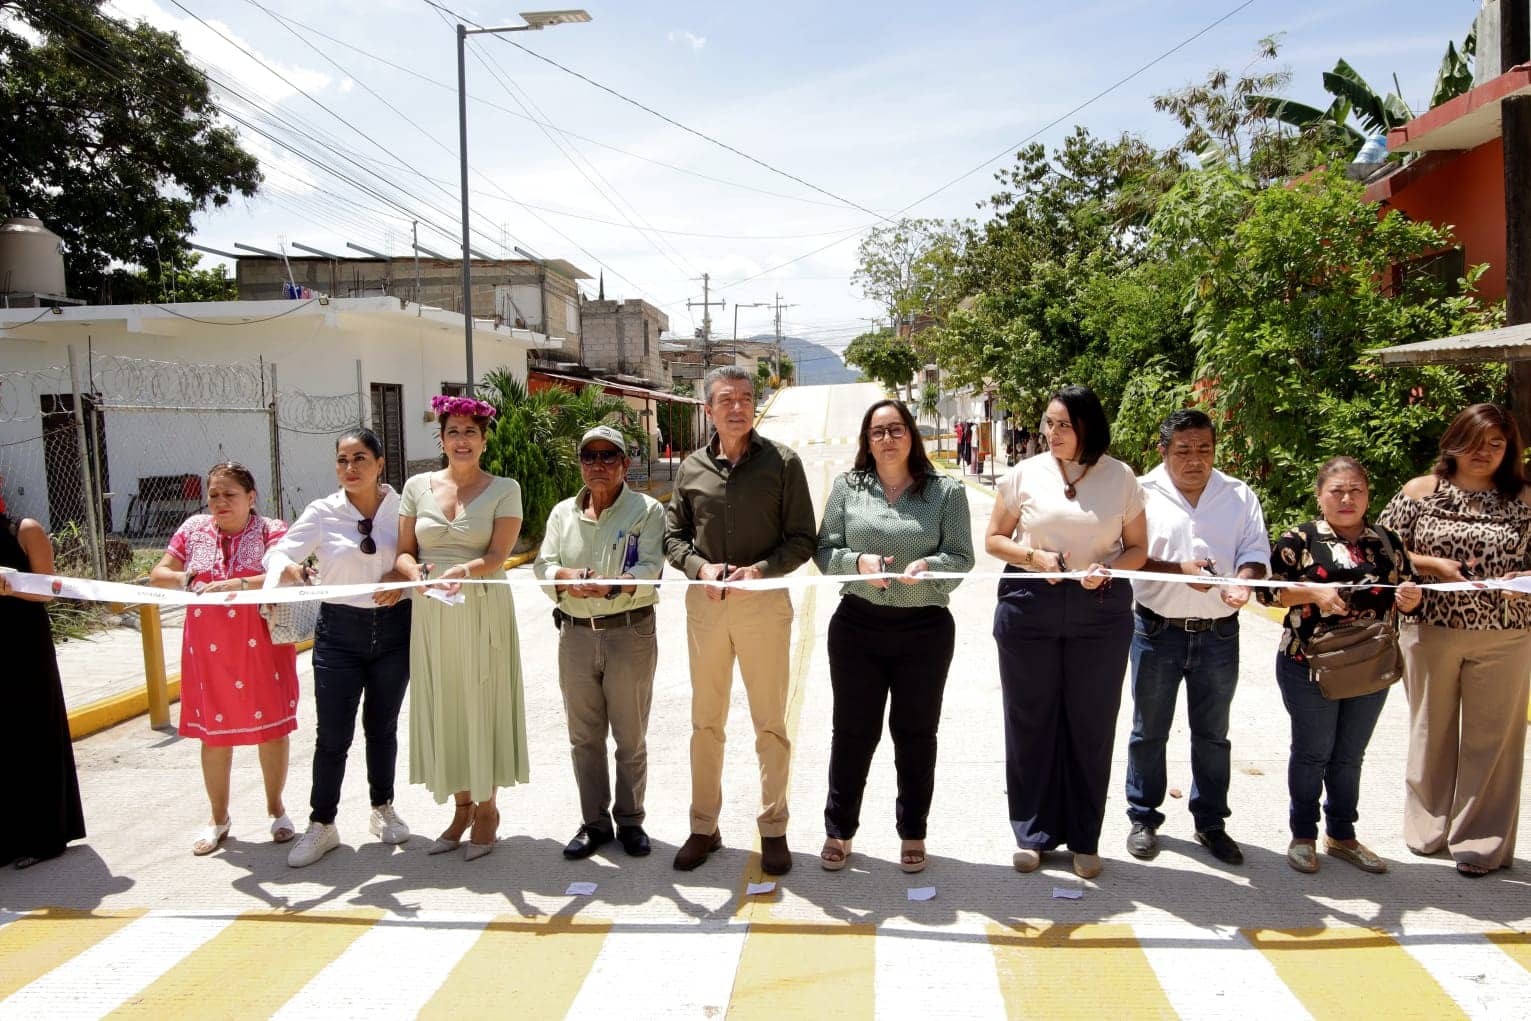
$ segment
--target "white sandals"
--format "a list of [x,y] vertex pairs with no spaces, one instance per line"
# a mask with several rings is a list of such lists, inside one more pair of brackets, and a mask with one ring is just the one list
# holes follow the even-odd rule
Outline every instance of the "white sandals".
[[197,856],[205,856],[212,853],[228,836],[231,820],[227,819],[221,824],[210,824],[201,831],[193,845],[193,854]]
[[281,816],[273,818],[270,828],[270,832],[273,842],[280,844],[293,840],[296,835],[294,823],[287,814],[283,812]]

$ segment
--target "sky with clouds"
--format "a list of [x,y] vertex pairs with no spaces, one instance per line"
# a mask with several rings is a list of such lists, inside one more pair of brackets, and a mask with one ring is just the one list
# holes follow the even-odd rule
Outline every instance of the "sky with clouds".
[[[858,231],[892,216],[972,217],[1022,140],[1059,141],[1076,122],[1099,134],[1133,132],[1159,145],[1175,141],[1177,126],[1153,110],[1150,96],[1203,77],[1214,66],[1244,69],[1262,35],[1285,33],[1281,60],[1293,71],[1292,97],[1323,103],[1320,74],[1344,56],[1381,92],[1397,77],[1411,106],[1423,109],[1445,44],[1467,34],[1477,0],[1101,0],[939,3],[776,0],[772,5],[662,1],[590,3],[591,23],[470,40],[467,64],[473,248],[496,258],[518,247],[604,275],[607,297],[642,297],[665,309],[680,336],[699,324],[703,272],[729,307],[713,316],[716,336],[732,333],[735,306],[783,299],[786,331],[840,347],[880,312],[852,286]],[[460,250],[454,20],[424,0],[109,0],[107,12],[170,29],[224,87],[223,100],[267,176],[262,195],[198,217],[197,241],[210,247],[303,245],[344,252],[346,242],[401,255],[409,251],[411,219],[419,218],[421,246],[452,256]],[[479,25],[517,23],[516,8],[467,0],[436,1]],[[740,308],[740,335],[770,330],[768,309]],[[1072,109],[1182,42],[1175,52],[1073,115]]]

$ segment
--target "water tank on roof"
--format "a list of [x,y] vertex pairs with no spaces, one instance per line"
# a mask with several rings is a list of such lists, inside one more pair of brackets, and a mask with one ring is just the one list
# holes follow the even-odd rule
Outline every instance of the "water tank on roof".
[[61,239],[36,218],[23,216],[7,219],[0,227],[0,294],[32,293],[59,296],[65,296],[65,274]]
[[1352,162],[1362,164],[1379,164],[1386,161],[1388,152],[1388,142],[1386,134],[1378,134],[1368,138]]

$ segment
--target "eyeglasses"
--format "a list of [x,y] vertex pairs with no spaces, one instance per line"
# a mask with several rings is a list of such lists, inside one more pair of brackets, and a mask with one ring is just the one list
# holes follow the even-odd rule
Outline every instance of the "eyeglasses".
[[359,545],[360,551],[366,555],[374,555],[377,551],[377,545],[371,534],[373,529],[373,521],[370,517],[357,520],[357,530],[363,537]]
[[624,456],[622,452],[611,450],[592,451],[588,450],[580,450],[579,455],[580,462],[584,465],[593,465],[598,462],[605,466],[612,466],[620,462]]
[[889,439],[896,441],[905,438],[908,434],[907,428],[901,424],[884,427],[873,427],[868,430],[869,439],[873,442]]

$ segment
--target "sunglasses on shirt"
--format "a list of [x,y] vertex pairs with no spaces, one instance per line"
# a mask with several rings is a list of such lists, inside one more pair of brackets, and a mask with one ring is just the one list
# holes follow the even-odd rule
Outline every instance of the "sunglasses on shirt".
[[595,451],[583,450],[578,453],[580,462],[585,465],[593,465],[597,463],[607,466],[612,466],[620,462],[624,456],[620,451],[608,450]]
[[359,544],[360,551],[366,555],[374,555],[377,551],[377,545],[371,534],[373,529],[373,521],[370,517],[357,520],[357,530],[363,537]]

